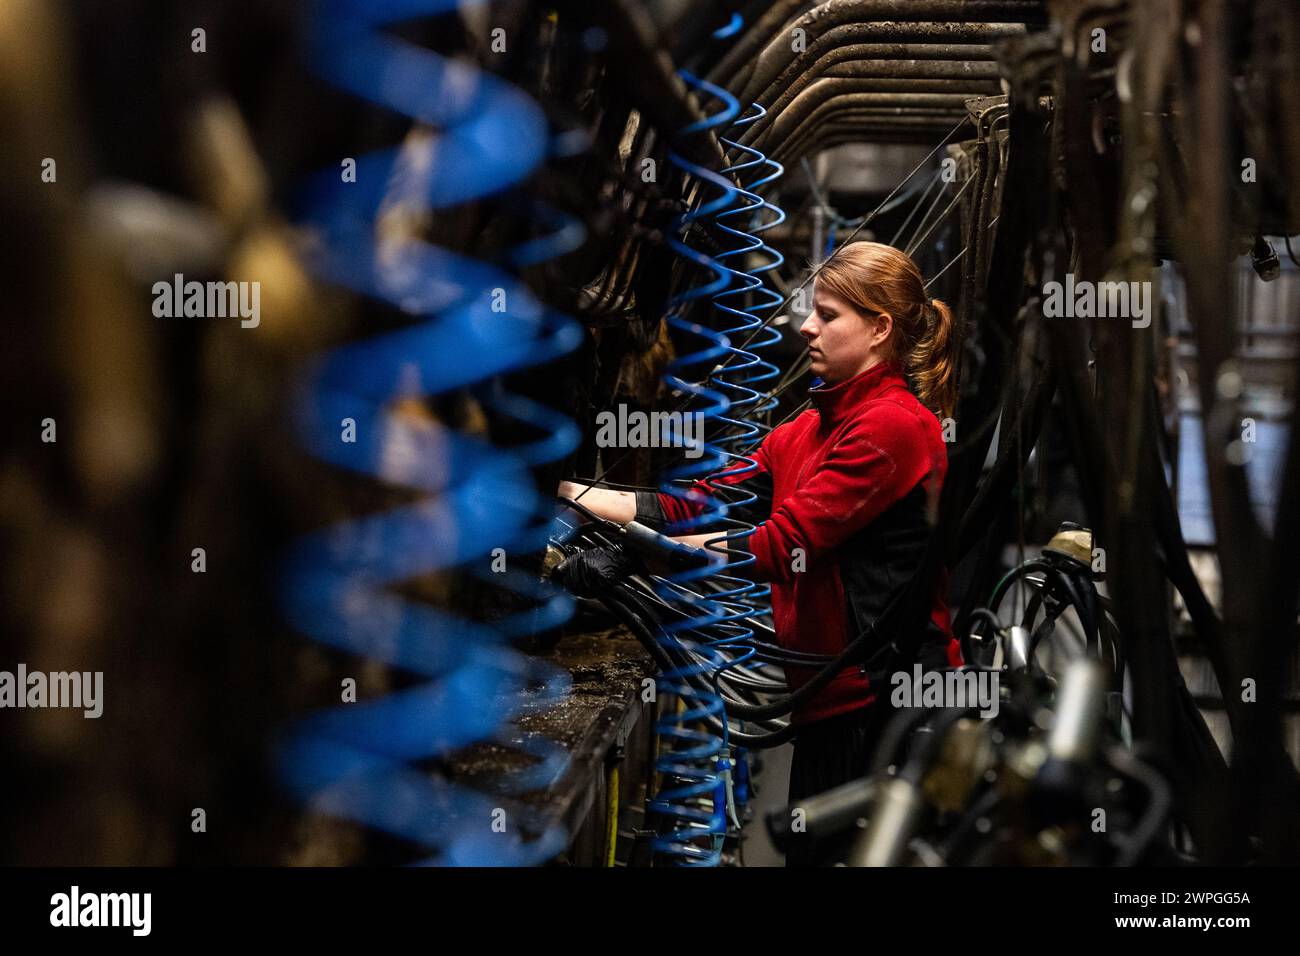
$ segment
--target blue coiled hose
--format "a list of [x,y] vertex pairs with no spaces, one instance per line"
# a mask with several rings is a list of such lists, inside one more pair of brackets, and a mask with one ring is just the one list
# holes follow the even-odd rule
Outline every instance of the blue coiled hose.
[[[737,248],[717,254],[716,261],[740,259],[742,268],[727,268],[734,280],[734,287],[713,294],[713,306],[729,324],[719,331],[728,339],[726,363],[709,378],[731,396],[728,414],[719,417],[724,426],[715,440],[732,464],[729,473],[752,474],[757,464],[743,453],[758,443],[765,431],[756,419],[775,406],[776,400],[753,386],[779,376],[780,368],[760,358],[755,351],[780,343],[781,336],[778,330],[764,324],[759,314],[784,301],[781,295],[763,283],[762,274],[779,267],[785,258],[762,240],[761,233],[785,220],[784,212],[758,195],[757,190],[778,178],[784,169],[758,151],[723,137],[722,143],[749,156],[722,171],[743,179],[739,194],[746,203],[714,214],[716,228],[740,241]],[[744,617],[763,613],[770,589],[739,578],[740,587],[713,596],[742,599],[753,607]],[[758,496],[741,485],[724,485],[714,488],[733,508],[754,502]],[[754,525],[733,519],[729,523],[739,528],[725,535],[730,551],[742,551]],[[762,118],[767,112],[756,103],[753,114],[733,122],[732,128],[744,127]],[[733,572],[753,564],[752,555],[731,563]],[[765,165],[774,170],[743,183],[744,178]],[[745,268],[744,260],[759,253],[768,260]],[[744,336],[745,346],[729,343]],[[774,216],[762,222],[764,209]],[[747,226],[730,225],[738,219]]]
[[[360,158],[355,183],[344,183],[336,170],[323,173],[305,191],[304,217],[315,238],[309,266],[324,280],[400,309],[415,321],[408,327],[333,349],[310,365],[294,394],[293,424],[308,452],[334,465],[425,496],[415,503],[344,522],[295,542],[286,561],[282,598],[288,621],[320,643],[389,665],[421,678],[415,687],[309,716],[289,729],[279,750],[279,769],[291,793],[314,809],[378,828],[418,844],[432,864],[515,865],[541,863],[563,848],[568,835],[549,827],[539,834],[525,812],[499,797],[461,787],[411,765],[487,740],[533,754],[532,769],[513,781],[520,790],[544,785],[562,771],[566,758],[560,749],[511,731],[510,720],[554,702],[568,691],[568,675],[511,649],[509,638],[560,624],[572,614],[572,598],[521,573],[486,576],[532,600],[531,610],[489,625],[400,597],[389,587],[434,572],[484,573],[497,547],[510,558],[537,550],[545,540],[553,506],[535,488],[529,468],[567,455],[579,442],[574,425],[548,407],[483,386],[504,373],[551,360],[574,349],[582,338],[577,324],[543,307],[515,275],[413,238],[382,239],[376,221],[395,199],[424,212],[484,198],[526,179],[546,158],[550,137],[538,105],[520,90],[468,65],[403,42],[382,29],[400,21],[452,11],[459,0],[324,0],[312,13],[309,48],[312,67],[333,85],[440,131],[414,151],[396,148]],[[498,411],[537,427],[546,437],[523,446],[496,448],[483,439],[393,412],[393,402],[468,388]],[[520,247],[506,259],[517,266],[568,252],[582,242],[582,231],[556,215],[547,217],[551,234]],[[355,442],[341,440],[344,419],[355,422]]]
[[[666,321],[675,329],[703,340],[703,348],[670,362],[664,381],[690,397],[689,409],[720,425],[698,461],[667,471],[662,488],[669,494],[703,503],[702,513],[673,527],[674,534],[723,520],[741,529],[723,536],[740,548],[754,525],[726,518],[728,507],[756,500],[753,493],[731,486],[703,502],[673,482],[707,475],[738,459],[752,472],[756,464],[738,451],[762,432],[748,417],[766,409],[763,394],[750,386],[779,374],[779,368],[732,344],[730,336],[758,329],[763,322],[752,311],[782,300],[764,288],[760,273],[778,267],[782,259],[756,235],[785,217],[753,191],[778,176],[781,168],[750,149],[753,158],[723,170],[723,174],[738,174],[765,164],[778,170],[738,189],[730,179],[670,152],[670,161],[694,180],[696,202],[677,221],[669,245],[676,253],[715,276],[712,281],[673,296]],[[661,675],[660,685],[682,702],[679,711],[664,713],[656,727],[663,748],[657,767],[668,784],[650,806],[670,823],[655,844],[661,854],[688,865],[717,865],[727,827],[726,810],[732,781],[724,705],[716,684],[726,670],[742,666],[755,652],[744,644],[754,633],[744,622],[765,611],[763,600],[771,592],[734,572],[753,562],[748,555],[723,574],[714,568],[702,568],[670,577],[660,596],[685,607],[685,619],[667,627],[667,637],[695,655],[696,663]],[[680,131],[684,137],[717,127],[746,125],[763,114],[737,121],[739,102],[727,92],[681,70],[683,81],[724,104],[722,110]],[[740,242],[736,248],[710,257],[682,241],[694,224],[707,222]],[[724,315],[725,328],[713,330],[684,318],[692,303],[706,298]],[[764,251],[772,261],[746,271],[729,267],[724,260]],[[708,578],[715,586],[705,598],[683,585],[703,583]],[[749,233],[724,221],[738,216],[755,221]],[[710,694],[688,679],[702,675],[712,683]],[[714,717],[721,723],[721,736],[700,726]],[[778,216],[764,225],[758,218],[764,207]],[[726,358],[739,361],[714,374],[719,363]],[[759,341],[761,347],[779,340],[778,332]],[[738,298],[749,302],[745,310],[731,303]],[[707,379],[711,387],[694,384]]]
[[[709,719],[725,722],[724,702],[716,688],[708,690],[690,679],[703,675],[711,678],[727,662],[721,653],[707,645],[697,631],[726,619],[728,611],[722,604],[693,595],[689,585],[716,575],[714,569],[702,568],[673,574],[660,589],[661,597],[688,610],[683,619],[666,625],[663,639],[686,650],[683,659],[696,655],[696,662],[662,673],[656,683],[661,692],[671,695],[679,705],[675,710],[669,702],[656,724],[660,750],[656,763],[661,788],[648,806],[662,821],[653,847],[660,856],[682,865],[717,866],[727,829],[725,779],[718,760],[725,759],[725,741],[707,728]],[[730,351],[726,336],[685,318],[691,304],[727,290],[733,282],[732,271],[683,241],[694,224],[734,205],[739,192],[725,177],[692,163],[670,149],[669,162],[694,179],[695,201],[676,221],[666,243],[677,254],[713,275],[712,280],[674,295],[669,302],[666,320],[669,326],[705,342],[701,350],[674,358],[665,371],[665,383],[690,396],[688,412],[708,420],[726,413],[730,402],[720,390],[698,385],[692,379],[706,379],[712,367]],[[705,440],[698,459],[665,471],[662,490],[680,498],[688,495],[673,480],[699,478],[718,469],[727,460],[721,449]],[[681,129],[678,136],[689,136],[730,122],[739,113],[736,99],[681,70],[682,79],[694,88],[704,88],[724,101],[724,110]],[[703,503],[703,513],[672,528],[676,534],[726,515],[726,505],[714,499]],[[705,198],[709,186],[719,191],[712,199]]]
[[[760,196],[758,191],[781,177],[785,168],[759,151],[722,136],[723,145],[741,153],[743,158],[722,171],[741,179],[740,195],[747,203],[715,214],[717,228],[741,241],[737,249],[719,254],[717,260],[739,259],[743,267],[732,270],[737,287],[715,294],[714,307],[733,323],[722,330],[723,334],[746,343],[742,346],[729,346],[729,361],[710,379],[733,395],[730,411],[722,420],[728,426],[717,440],[735,464],[732,469],[751,474],[757,464],[743,453],[759,443],[767,429],[757,421],[779,403],[756,386],[780,376],[780,368],[755,354],[781,342],[781,332],[764,322],[761,314],[784,303],[783,295],[763,282],[763,274],[782,266],[785,257],[764,241],[761,234],[786,220],[783,211]],[[739,652],[720,672],[744,666],[756,653],[746,642],[754,633],[743,621],[769,612],[770,589],[736,575],[737,581],[731,590],[715,596],[740,599],[745,607],[728,621],[735,633],[714,642],[715,647],[726,645]],[[736,803],[742,806],[748,799],[748,753],[740,748],[735,755],[737,772]],[[726,534],[729,550],[744,552],[746,540],[755,530],[751,523],[732,519],[737,529]],[[747,505],[758,497],[742,485],[724,486],[732,507]],[[768,111],[755,102],[750,114],[733,122],[733,130],[761,120]],[[747,554],[730,565],[733,573],[753,564],[755,558]],[[738,221],[745,226],[731,226],[728,221]],[[766,260],[748,264],[755,257]]]

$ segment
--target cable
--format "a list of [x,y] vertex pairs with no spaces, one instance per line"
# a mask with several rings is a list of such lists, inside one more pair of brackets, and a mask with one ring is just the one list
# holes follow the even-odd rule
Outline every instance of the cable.
[[[916,237],[929,221],[932,213],[942,199],[948,187],[948,182],[944,181],[942,186],[936,193],[917,224],[915,232],[911,233],[904,248],[910,247]],[[941,173],[936,173],[935,177],[936,181],[943,179]],[[890,245],[897,245],[897,235]],[[900,227],[900,237],[904,230]]]
[[[833,224],[845,228],[851,228],[863,223],[867,219],[866,215],[849,219],[842,217],[830,206],[818,187],[808,159],[805,155],[801,160],[801,166],[807,179],[814,202],[819,206]],[[899,196],[888,205],[878,208],[873,215],[877,216],[893,210],[914,196],[918,188],[916,186]],[[828,248],[827,257],[831,254]],[[743,150],[750,148],[742,146]],[[753,106],[760,108],[757,103]],[[832,250],[835,245],[831,243]]]
[[1122,747],[1115,746],[1107,749],[1104,756],[1108,765],[1117,772],[1143,785],[1148,791],[1148,801],[1146,809],[1129,839],[1125,841],[1115,863],[1116,866],[1128,867],[1136,864],[1154,839],[1158,836],[1172,804],[1172,791],[1162,776]]
[[910,257],[929,236],[933,231],[951,212],[964,193],[975,180],[969,177],[958,190],[949,204],[931,225],[927,231],[907,247],[906,252]]
[[925,190],[890,240],[889,245],[897,247],[900,239],[910,225],[916,214],[924,204],[934,186],[942,181],[942,170],[936,170],[926,186]]

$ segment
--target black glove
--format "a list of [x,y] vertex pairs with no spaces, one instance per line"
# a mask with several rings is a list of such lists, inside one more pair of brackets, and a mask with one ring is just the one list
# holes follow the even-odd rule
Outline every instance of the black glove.
[[640,563],[620,548],[608,547],[598,547],[579,552],[567,558],[556,567],[550,577],[578,596],[593,598],[619,583],[630,575],[640,573],[643,569]]

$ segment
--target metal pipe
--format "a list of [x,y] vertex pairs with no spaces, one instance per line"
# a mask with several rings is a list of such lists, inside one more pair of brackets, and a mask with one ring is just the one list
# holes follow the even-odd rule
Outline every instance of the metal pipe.
[[[782,141],[801,135],[811,126],[848,112],[871,111],[893,112],[905,111],[897,115],[906,115],[906,111],[917,111],[917,115],[929,115],[938,110],[952,117],[950,125],[965,113],[964,103],[968,98],[960,94],[916,94],[860,93],[841,96],[824,103],[802,120]],[[759,142],[768,142],[766,137]]]
[[951,129],[962,116],[961,111],[905,107],[867,109],[853,109],[831,102],[822,115],[811,117],[781,143],[774,146],[770,156],[780,162],[795,149],[804,146],[810,139],[815,139],[815,130],[824,126],[828,131],[845,132],[858,128],[896,127],[902,129],[922,127],[943,131]]
[[1065,762],[1088,763],[1096,752],[1104,722],[1107,683],[1105,674],[1095,661],[1082,659],[1072,661],[1062,677],[1057,690],[1054,720],[1047,738],[1047,748],[1051,757]]
[[877,784],[875,797],[867,824],[854,843],[848,859],[849,867],[885,867],[898,866],[905,860],[911,836],[922,816],[925,806],[924,799],[917,786],[903,779],[891,778]]
[[[981,73],[997,76],[995,53],[991,46],[972,44],[939,44],[929,45],[903,44],[861,44],[838,48],[831,54],[809,63],[801,71],[787,71],[776,81],[760,91],[754,99],[773,111],[780,112],[807,87],[818,80],[829,76],[934,77],[952,77],[954,64],[969,62],[989,64]],[[926,69],[918,64],[933,64],[933,69]]]
[[783,140],[802,124],[803,120],[826,102],[843,95],[871,92],[954,94],[969,97],[1000,92],[997,80],[973,79],[969,80],[897,78],[829,78],[815,82],[805,90],[770,124],[748,139],[742,138],[740,142],[768,152],[768,144]]
[[733,82],[739,73],[752,66],[755,55],[778,29],[783,24],[797,13],[807,0],[776,0],[769,8],[741,37],[706,75],[706,79],[714,84],[735,88]]
[[893,107],[926,109],[940,108],[958,114],[966,112],[966,104],[971,98],[963,92],[946,93],[904,92],[856,92],[843,94],[826,103],[821,104],[811,115],[815,116],[829,108],[847,104],[849,108],[886,108]]
[[[975,255],[972,264],[974,281],[982,284],[986,279],[991,241],[990,232],[992,228],[991,215],[998,203],[995,199],[995,192],[1004,186],[1002,174],[1006,137],[998,138],[999,124],[1005,132],[1010,117],[1004,103],[984,111],[977,122],[977,138],[985,145],[987,170],[978,200],[976,225],[979,241],[974,248]],[[983,120],[993,116],[986,137],[979,127]]]
[[[956,64],[952,62],[911,60],[904,66],[892,69],[879,67],[880,61],[867,61],[860,74],[816,79],[789,98],[783,95],[768,111],[767,118],[751,127],[737,142],[754,145],[767,139],[773,130],[784,125],[788,129],[829,98],[849,92],[880,92],[894,90],[916,92],[945,92],[950,95],[967,96],[992,95],[1001,90],[996,64]],[[931,67],[916,66],[917,62]],[[856,65],[846,65],[858,70]]]
[[[802,56],[795,62],[803,64],[804,71],[813,66],[820,67],[824,73],[834,67],[847,61],[864,60],[883,60],[892,62],[912,60],[927,61],[991,61],[995,59],[992,47],[985,43],[878,42],[839,46],[832,50],[824,57],[813,60]],[[784,73],[773,86],[788,86],[781,81],[789,73]]]
[[787,164],[797,161],[805,155],[848,143],[859,143],[933,145],[943,132],[931,126],[902,126],[891,124],[876,126],[854,126],[846,129],[825,131],[791,146],[789,151],[781,155],[781,161]]
[[[933,49],[942,50],[966,46],[991,48],[990,44],[1004,37],[1022,35],[1026,29],[1021,23],[998,23],[860,22],[838,27],[819,37],[799,54],[790,49],[790,55],[781,60],[772,60],[756,68],[740,92],[742,100],[770,102],[773,95],[791,87],[803,76],[846,60],[880,55],[886,58],[900,58],[914,54],[876,54],[869,51],[873,48],[906,46],[922,50]],[[917,52],[915,58],[944,58],[928,52]]]
[[[802,38],[804,48],[813,45],[819,37],[838,27],[853,23],[868,23],[882,21],[940,22],[945,21],[1001,23],[1043,22],[1045,15],[1042,3],[1031,0],[827,0],[800,17],[787,21],[757,56],[750,77],[760,88],[781,72],[799,50],[796,41]],[[750,82],[738,83],[739,76],[731,76],[727,81],[728,88],[750,90]]]
[[907,111],[902,113],[854,110],[839,116],[833,121],[822,124],[812,124],[775,148],[771,156],[780,162],[795,149],[817,140],[816,130],[821,127],[828,133],[840,134],[868,129],[895,128],[905,130],[931,130],[943,133],[951,129],[961,118],[959,114],[933,112],[917,115],[915,111]]
[[919,44],[915,43],[871,43],[837,48],[831,55],[815,61],[814,65],[822,70],[822,75],[836,75],[844,64],[859,61],[883,60],[891,62],[908,61],[996,62],[996,57],[992,47],[988,44],[966,43]]
[[774,100],[762,99],[758,101],[769,110],[769,119],[754,130],[748,132],[750,139],[756,138],[765,126],[785,112],[804,90],[822,79],[860,79],[864,78],[899,79],[964,79],[997,80],[999,72],[990,47],[959,47],[950,45],[946,48],[936,47],[936,51],[945,50],[949,53],[961,48],[979,51],[980,55],[970,60],[945,60],[938,57],[905,60],[857,59],[840,58],[830,65],[816,64],[796,80],[794,84],[780,92]]
[[834,66],[824,75],[829,78],[891,78],[942,79],[997,79],[999,75],[997,64],[991,60],[908,59],[904,60],[852,60]]

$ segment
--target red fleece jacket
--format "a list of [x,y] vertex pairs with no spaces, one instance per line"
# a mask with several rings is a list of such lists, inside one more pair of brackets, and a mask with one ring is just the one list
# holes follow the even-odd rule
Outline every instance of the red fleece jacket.
[[[837,655],[855,635],[848,633],[845,595],[836,548],[923,482],[933,511],[946,473],[947,458],[939,421],[909,390],[897,364],[881,363],[838,385],[808,390],[814,408],[771,431],[751,457],[772,477],[772,515],[739,545],[753,553],[757,563],[746,568],[753,579],[771,582],[773,619],[777,641],[786,648],[827,655]],[[792,714],[795,723],[806,724],[852,711],[875,701],[867,679],[857,664],[846,668]],[[936,589],[931,618],[948,639],[947,654],[952,666],[961,664],[960,644],[953,638],[942,582]],[[703,503],[661,494],[658,499],[668,520],[681,522],[703,511]],[[741,464],[714,477],[715,484],[740,484],[755,473],[736,474],[749,466]],[[786,668],[792,691],[812,678],[816,669]],[[707,497],[710,493],[704,479],[691,490]],[[801,549],[804,569],[796,572],[797,549]]]

